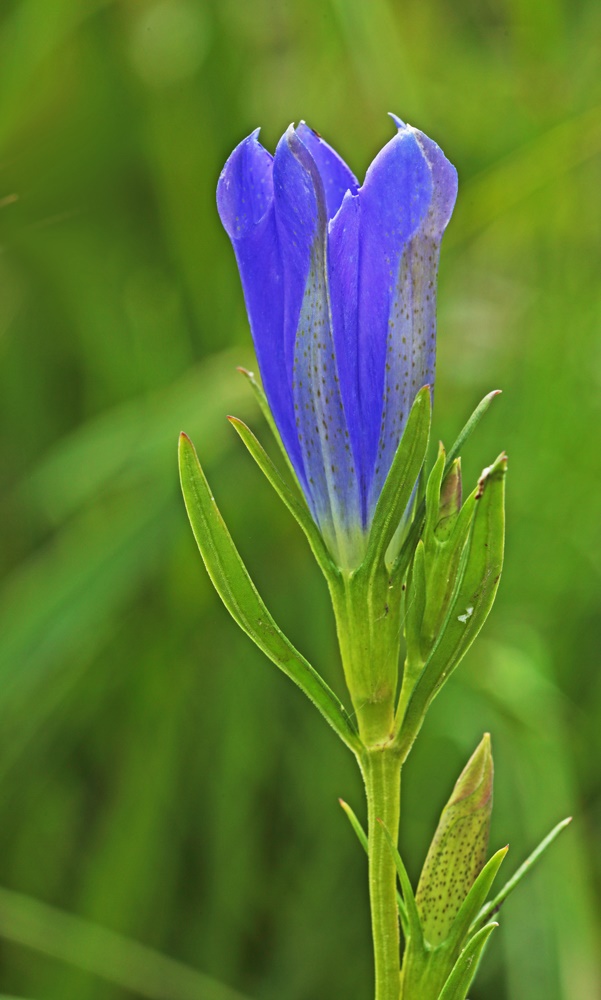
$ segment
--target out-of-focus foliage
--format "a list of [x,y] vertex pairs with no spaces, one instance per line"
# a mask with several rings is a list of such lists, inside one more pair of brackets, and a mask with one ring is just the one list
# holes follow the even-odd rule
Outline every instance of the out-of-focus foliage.
[[[339,692],[342,684],[325,588],[300,532],[265,484],[225,417],[232,411],[265,434],[248,385],[233,369],[250,361],[249,337],[235,263],[213,206],[216,177],[233,145],[260,123],[271,145],[290,121],[304,118],[338,146],[359,175],[392,130],[384,114],[391,109],[438,140],[460,171],[460,197],[442,252],[435,431],[448,445],[477,401],[492,387],[504,390],[463,454],[466,486],[503,447],[509,454],[507,555],[504,579],[487,629],[435,705],[405,769],[402,847],[414,879],[455,776],[484,729],[493,732],[497,789],[491,845],[509,844],[508,873],[563,814],[574,813],[576,821],[504,909],[473,997],[512,1000],[593,1000],[600,995],[601,679],[601,461],[595,438],[601,417],[600,263],[601,143],[600,7],[596,2],[426,0],[4,0],[0,8],[0,403],[2,447],[0,642],[0,962],[0,991],[38,1000],[233,999],[237,993],[260,1000],[370,996],[371,964],[364,858],[336,802],[341,794],[362,814],[362,793],[351,757],[308,704],[235,628],[210,587],[189,528],[177,484],[177,432],[192,434],[232,533],[278,623]],[[165,967],[157,950],[181,964]],[[154,950],[139,953],[125,938]]]

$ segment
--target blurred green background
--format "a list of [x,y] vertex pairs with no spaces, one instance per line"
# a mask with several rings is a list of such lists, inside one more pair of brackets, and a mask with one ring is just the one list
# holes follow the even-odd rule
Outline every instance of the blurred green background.
[[364,858],[336,802],[340,794],[363,814],[362,791],[353,760],[297,691],[236,631],[209,585],[188,526],[176,479],[176,440],[182,427],[194,438],[227,521],[275,618],[336,689],[342,690],[332,619],[322,581],[297,528],[269,490],[224,417],[232,411],[265,432],[236,364],[253,362],[234,256],[214,210],[215,181],[232,146],[259,124],[270,148],[290,121],[305,118],[343,153],[359,176],[392,130],[390,109],[436,138],[459,169],[461,196],[443,247],[439,299],[439,360],[435,435],[449,443],[481,396],[494,387],[504,390],[463,456],[467,483],[505,447],[509,454],[507,562],[497,604],[481,638],[437,702],[405,771],[402,845],[411,873],[417,875],[439,811],[482,731],[492,731],[497,771],[492,847],[510,843],[509,872],[560,817],[572,813],[576,821],[503,911],[472,1000],[593,1000],[601,995],[600,945],[601,711],[601,460],[597,439],[601,415],[600,265],[601,171],[600,6],[593,0],[369,0],[2,0],[0,7],[0,404],[2,439],[0,658],[0,992],[36,1000],[307,1000],[370,997],[372,976]]

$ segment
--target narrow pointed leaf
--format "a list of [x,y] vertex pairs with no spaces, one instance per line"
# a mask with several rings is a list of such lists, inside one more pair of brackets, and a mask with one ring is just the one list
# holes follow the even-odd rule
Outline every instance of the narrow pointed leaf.
[[407,920],[407,937],[411,938],[413,945],[421,951],[425,951],[425,946],[422,927],[417,908],[415,898],[409,877],[399,852],[384,822],[378,821],[382,827],[394,859],[401,888],[402,897],[406,908]]
[[465,1000],[469,988],[477,971],[479,962],[491,934],[499,924],[493,922],[488,924],[479,931],[470,939],[461,953],[437,1000]]
[[491,857],[478,876],[472,886],[457,915],[443,947],[451,955],[459,953],[465,941],[469,934],[472,923],[486,899],[498,871],[508,851],[508,847],[504,847],[498,851]]
[[220,597],[233,618],[267,656],[300,687],[321,712],[346,745],[356,753],[360,753],[362,745],[344,707],[338,698],[280,630],[261,599],[243,563],[215,502],[191,441],[182,433],[179,450],[181,485],[192,529],[209,575]]
[[[399,553],[392,568],[392,574],[395,578],[404,576],[410,563],[416,545],[422,533],[426,509],[425,496],[417,507],[413,522]],[[501,390],[495,390],[486,395],[476,408],[462,429],[446,457],[442,479],[443,482],[454,460],[477,426],[496,396],[500,394]]]
[[429,386],[424,386],[418,393],[414,401],[407,423],[374,512],[364,564],[380,564],[399,524],[409,504],[413,490],[424,462],[428,445],[431,417],[431,399]]
[[[366,854],[369,855],[368,838],[362,826],[350,805],[340,798],[339,803],[349,820],[350,824]],[[397,903],[403,932],[407,937],[408,933],[407,910],[401,895],[397,890]]]
[[298,483],[296,473],[289,458],[276,425],[265,393],[262,387],[255,377],[254,373],[239,365],[237,369],[245,378],[248,382],[258,403],[260,409],[267,423],[278,446],[295,483]]
[[231,415],[228,419],[237,432],[259,467],[302,529],[320,566],[326,577],[338,572],[330,558],[325,544],[306,503],[301,493],[290,488],[254,434],[243,421]]
[[460,455],[461,450],[489,408],[494,398],[503,392],[497,389],[492,391],[485,396],[478,405],[462,429],[457,438],[448,452],[445,464],[445,476],[448,471],[454,459]]
[[507,464],[506,457],[503,453],[481,476],[475,498],[476,507],[471,530],[459,573],[459,582],[449,606],[449,610],[436,642],[413,691],[397,741],[405,758],[418,732],[429,704],[468,650],[488,616],[496,594],[503,562],[504,540],[504,483]]
[[497,912],[505,900],[538,861],[547,849],[564,829],[571,823],[572,817],[568,817],[556,825],[512,876],[494,899],[485,904],[476,917],[472,929],[479,926]]
[[347,802],[340,797],[339,803],[346,815],[358,839],[366,854],[369,852],[367,835],[353,810]]

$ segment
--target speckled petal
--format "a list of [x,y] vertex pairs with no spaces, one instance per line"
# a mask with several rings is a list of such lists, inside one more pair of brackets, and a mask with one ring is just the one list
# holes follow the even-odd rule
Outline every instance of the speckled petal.
[[363,467],[363,430],[360,407],[358,338],[357,312],[358,308],[359,272],[360,199],[349,191],[345,196],[339,211],[329,226],[328,251],[328,272],[334,347],[340,384],[340,389],[351,447],[358,476],[358,485],[361,497],[362,518],[365,523],[365,499],[366,485]]
[[432,196],[432,178],[430,169],[417,139],[409,129],[402,129],[379,153],[367,171],[364,185],[360,189],[359,285],[357,314],[360,400],[363,448],[363,469],[369,496],[372,478],[384,471],[375,472],[381,435],[386,429],[383,419],[383,402],[386,385],[386,359],[389,342],[391,309],[397,292],[400,264],[405,247],[427,214]]
[[417,391],[434,380],[436,276],[441,236],[452,212],[457,190],[457,174],[433,140],[393,116],[399,131],[373,160],[361,188],[342,158],[303,122],[285,133],[272,159],[253,133],[234,150],[219,180],[217,207],[235,249],[263,383],[277,425],[314,516],[340,565],[357,565],[371,519]]
[[431,175],[432,195],[428,209],[417,229],[403,250],[392,300],[388,324],[380,436],[367,507],[369,517],[375,506],[400,439],[413,399],[423,385],[434,383],[436,347],[436,284],[441,238],[453,210],[457,189],[457,173],[436,144],[422,133],[396,119],[400,135],[413,134],[423,154]]
[[293,396],[301,451],[308,482],[308,498],[314,514],[324,534],[342,562],[349,560],[349,539],[355,536],[360,526],[360,509],[357,476],[349,441],[341,398],[332,333],[326,264],[327,252],[327,210],[319,171],[307,148],[290,128],[278,145],[274,161],[274,183],[277,224],[284,267],[286,308],[285,323],[286,352],[293,351]]

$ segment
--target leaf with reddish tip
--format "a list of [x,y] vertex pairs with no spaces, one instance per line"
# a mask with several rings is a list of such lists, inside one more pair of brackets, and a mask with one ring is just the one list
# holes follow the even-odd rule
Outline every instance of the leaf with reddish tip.
[[191,441],[183,433],[180,437],[179,456],[181,484],[188,515],[197,544],[215,588],[232,617],[266,655],[304,691],[348,747],[356,754],[361,754],[362,743],[343,705],[321,677],[295,648],[279,628],[261,599],[235,546],[213,497]]
[[462,905],[477,877],[485,864],[492,808],[493,764],[489,735],[486,734],[457,780],[450,798],[443,810],[423,867],[416,894],[416,900],[426,940],[434,946],[445,940]]

